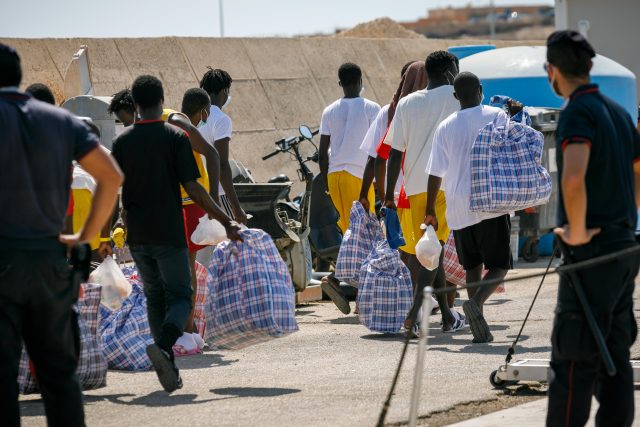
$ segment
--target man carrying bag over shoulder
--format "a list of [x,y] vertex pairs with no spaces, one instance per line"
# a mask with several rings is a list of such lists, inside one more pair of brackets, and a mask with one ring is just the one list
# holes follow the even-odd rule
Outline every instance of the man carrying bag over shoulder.
[[[10,47],[0,43],[0,168],[2,175],[0,182],[0,338],[0,424],[7,426],[20,426],[17,375],[23,340],[35,370],[35,376],[42,394],[49,426],[84,426],[81,388],[76,375],[79,335],[77,317],[72,307],[78,298],[82,245],[98,233],[113,211],[118,189],[123,179],[120,170],[108,154],[99,147],[99,141],[85,124],[66,111],[36,100],[18,90],[22,75],[19,55]],[[92,207],[84,227],[77,235],[61,236],[70,193],[72,159],[76,161],[98,181]],[[74,269],[67,264],[67,257],[73,254]]]

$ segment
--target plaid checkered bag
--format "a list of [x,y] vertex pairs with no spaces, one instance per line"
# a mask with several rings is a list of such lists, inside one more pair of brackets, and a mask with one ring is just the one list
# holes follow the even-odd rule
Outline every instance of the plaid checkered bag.
[[151,363],[146,353],[146,347],[153,343],[148,322],[146,300],[141,284],[135,280],[130,280],[132,287],[132,292],[123,302],[120,308],[112,311],[106,310],[100,311],[103,316],[100,323],[100,331],[102,350],[107,360],[110,369],[133,371],[147,370],[151,368]]
[[[82,284],[84,294],[78,301],[74,309],[78,315],[78,324],[80,335],[80,354],[76,373],[83,390],[91,390],[106,387],[107,363],[102,353],[97,334],[99,313],[98,308],[100,304],[101,292],[101,286],[94,284]],[[31,372],[29,359],[25,350],[23,349],[19,365],[18,384],[20,393],[25,394],[37,393],[39,390],[35,379]]]
[[360,273],[360,285],[358,295],[359,321],[371,331],[386,333],[396,333],[400,331],[413,302],[413,289],[409,270],[400,259],[398,251],[392,249],[386,240],[382,240],[376,246],[362,266]]
[[447,241],[444,246],[443,265],[446,281],[450,282],[458,286],[464,286],[466,283],[466,272],[459,262],[454,239],[453,232],[451,232]]
[[358,201],[354,201],[350,213],[350,225],[343,237],[335,268],[335,277],[354,286],[358,286],[358,278],[362,265],[377,243],[384,238],[381,226],[375,217],[370,213],[365,211],[364,207]]
[[198,332],[202,337],[204,334],[206,322],[205,319],[205,306],[207,299],[207,280],[208,270],[201,264],[196,261],[196,277],[197,287],[194,311],[194,321]]
[[207,280],[208,299],[205,304],[205,314],[206,324],[204,337],[211,346],[220,349],[240,349],[297,331],[298,327],[295,317],[295,298],[293,284],[286,265],[269,235],[258,229],[240,230],[244,242],[221,242],[214,251],[209,268]]
[[507,213],[547,203],[551,194],[552,184],[551,177],[541,163],[544,140],[543,134],[526,125],[510,121],[504,126],[498,126],[495,120],[482,129],[474,142],[471,153],[471,188],[470,211],[477,212]]

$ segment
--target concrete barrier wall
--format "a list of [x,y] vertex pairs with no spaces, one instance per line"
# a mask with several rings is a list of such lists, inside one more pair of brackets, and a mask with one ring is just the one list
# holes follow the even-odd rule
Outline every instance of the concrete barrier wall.
[[[74,39],[0,39],[4,43],[14,46],[20,53],[23,65],[23,86],[40,81],[52,87],[58,101],[62,100],[65,73],[73,55],[82,44],[88,46],[95,95],[110,95],[131,84],[136,75],[152,74],[164,81],[166,106],[179,109],[184,90],[196,86],[208,66],[227,70],[234,79],[231,91],[232,101],[228,109],[234,125],[231,154],[246,165],[260,181],[280,173],[295,177],[295,163],[285,156],[277,156],[265,162],[259,157],[274,150],[273,142],[279,138],[296,134],[299,124],[318,127],[323,108],[342,95],[337,79],[338,66],[347,61],[358,63],[364,71],[365,96],[383,105],[389,102],[398,85],[402,66],[410,60],[423,60],[432,51],[455,45],[470,44],[468,40],[327,38],[235,38],[160,38]],[[495,41],[498,47],[543,43],[539,42],[513,42]],[[490,42],[472,41],[481,44]]]

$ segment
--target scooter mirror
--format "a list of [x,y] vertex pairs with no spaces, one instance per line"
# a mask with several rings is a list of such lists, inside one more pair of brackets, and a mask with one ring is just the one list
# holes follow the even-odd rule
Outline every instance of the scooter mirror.
[[299,128],[299,131],[303,138],[310,140],[313,138],[313,135],[309,127],[305,125],[301,125]]

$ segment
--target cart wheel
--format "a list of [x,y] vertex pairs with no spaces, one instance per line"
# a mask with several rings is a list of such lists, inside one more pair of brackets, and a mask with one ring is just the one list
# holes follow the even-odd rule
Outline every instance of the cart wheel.
[[491,385],[495,388],[504,388],[506,384],[506,382],[498,378],[497,375],[498,371],[494,370],[490,375],[490,381]]
[[534,238],[530,238],[526,240],[526,241],[522,249],[522,256],[525,261],[530,262],[536,262],[539,257],[539,243],[538,239]]

